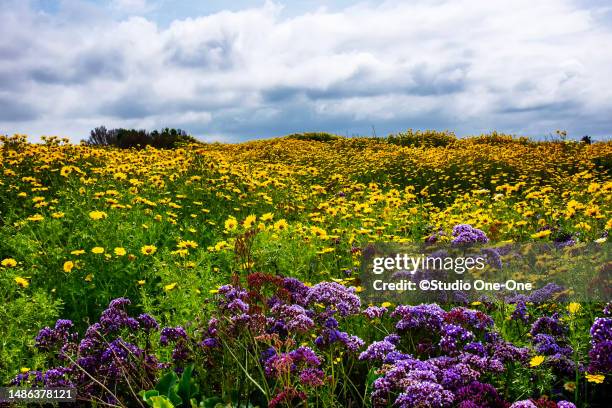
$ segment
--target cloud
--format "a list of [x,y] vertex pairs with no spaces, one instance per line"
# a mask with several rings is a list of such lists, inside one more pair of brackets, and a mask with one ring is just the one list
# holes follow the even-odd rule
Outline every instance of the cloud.
[[113,1],[105,8],[78,1],[65,1],[56,12],[45,12],[23,2],[1,0],[0,17],[0,132],[67,135],[78,141],[94,126],[182,127],[201,137],[240,140],[307,130],[319,130],[350,134],[371,134],[373,125],[379,135],[408,128],[450,128],[463,135],[495,130],[540,136],[561,128],[578,137],[585,134],[602,137],[612,134],[612,86],[607,67],[612,65],[608,44],[612,41],[612,24],[605,9],[568,0],[516,1],[510,9],[501,2],[420,0],[415,2],[388,1],[381,4],[361,3],[332,11],[323,8],[307,12],[285,13],[292,5],[268,2],[257,7],[174,20],[168,25],[158,24],[148,12],[153,9],[163,13],[162,4],[136,0]]

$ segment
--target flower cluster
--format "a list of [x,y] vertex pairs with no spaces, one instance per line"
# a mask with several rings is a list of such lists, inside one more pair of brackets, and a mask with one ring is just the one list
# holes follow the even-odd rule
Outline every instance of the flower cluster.
[[591,361],[587,371],[593,373],[612,373],[612,317],[602,317],[596,319],[593,324],[590,331],[592,348],[589,354]]
[[451,242],[454,245],[460,246],[463,245],[470,245],[478,243],[487,243],[489,240],[485,233],[482,230],[475,228],[468,224],[459,224],[454,227],[452,231],[452,236],[454,237]]
[[35,385],[47,387],[78,387],[80,399],[91,402],[97,401],[109,404],[124,403],[134,397],[129,388],[145,389],[155,384],[159,371],[167,366],[160,363],[151,350],[150,334],[158,329],[157,321],[149,315],[143,313],[136,318],[129,316],[127,309],[131,302],[124,298],[112,300],[108,307],[101,315],[99,321],[88,327],[80,341],[77,333],[72,333],[73,323],[67,320],[58,320],[53,329],[46,327],[39,332],[36,338],[36,346],[42,351],[52,351],[59,347],[58,359],[64,364],[44,372],[30,371],[18,375],[13,382],[16,385]]

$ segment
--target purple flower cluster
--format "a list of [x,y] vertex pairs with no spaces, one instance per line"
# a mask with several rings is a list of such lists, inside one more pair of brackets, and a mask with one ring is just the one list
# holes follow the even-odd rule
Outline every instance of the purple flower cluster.
[[354,292],[356,288],[347,288],[335,282],[322,282],[315,285],[310,289],[306,298],[306,304],[313,305],[316,303],[321,304],[333,310],[337,310],[340,315],[344,317],[360,313],[360,307],[361,303],[359,297]]
[[51,351],[59,348],[58,356],[61,359],[65,358],[66,354],[70,352],[75,340],[78,336],[78,334],[70,332],[73,327],[73,321],[62,319],[56,321],[54,328],[46,327],[40,330],[35,340],[35,346],[42,351]]
[[612,317],[602,317],[595,320],[590,330],[592,348],[589,353],[590,361],[588,371],[592,373],[608,373],[612,372]]
[[418,329],[434,331],[438,332],[441,328],[444,320],[444,310],[436,304],[424,304],[416,306],[402,305],[397,306],[391,314],[391,317],[399,317],[400,319],[396,325],[396,329],[403,331],[414,329]]
[[485,233],[482,230],[475,228],[468,224],[459,224],[454,227],[452,231],[453,241],[452,239],[451,244],[458,246],[472,245],[478,243],[487,243],[489,240]]
[[366,308],[362,313],[369,319],[371,320],[376,318],[380,318],[389,310],[385,307],[369,306],[371,307]]
[[510,317],[510,319],[516,321],[520,321],[526,324],[529,320],[529,316],[527,310],[526,304],[524,300],[520,300],[516,302],[516,306]]
[[[72,322],[59,319],[53,329],[46,327],[39,332],[36,338],[36,346],[42,351],[49,351],[61,343],[59,358],[65,365],[49,369],[43,373],[33,371],[19,375],[12,383],[18,385],[37,385],[47,387],[78,387],[79,397],[89,401],[100,401],[110,404],[126,403],[134,395],[128,388],[146,389],[153,386],[160,370],[164,367],[150,350],[150,333],[159,329],[155,318],[143,313],[137,318],[130,317],[127,311],[130,301],[124,298],[112,300],[108,307],[101,315],[99,321],[89,326],[80,342],[76,333],[70,333]],[[145,346],[140,348],[139,342]]]
[[316,338],[314,342],[319,349],[326,349],[334,344],[341,344],[351,352],[357,352],[366,343],[358,337],[339,330],[338,329],[338,322],[332,316],[325,321],[325,326],[320,335]]
[[265,372],[268,377],[279,378],[288,375],[296,375],[300,382],[305,386],[315,387],[323,385],[324,377],[324,372],[319,368],[321,365],[321,360],[311,348],[302,346],[287,353],[278,353],[272,348],[267,351],[263,363]]
[[535,336],[539,334],[547,334],[553,336],[563,336],[566,332],[566,327],[560,322],[558,314],[554,314],[550,317],[546,316],[541,317],[534,322],[531,328],[530,332],[531,336]]

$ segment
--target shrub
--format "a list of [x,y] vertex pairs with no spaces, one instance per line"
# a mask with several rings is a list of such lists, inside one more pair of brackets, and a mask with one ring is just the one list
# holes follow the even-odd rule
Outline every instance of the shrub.
[[188,135],[184,130],[171,128],[165,128],[160,131],[156,130],[149,132],[143,129],[128,129],[120,128],[107,130],[104,126],[100,126],[90,132],[90,137],[84,142],[87,144],[101,146],[113,146],[121,148],[143,148],[146,146],[152,146],[158,148],[174,148],[178,147],[182,144],[197,143],[197,140],[193,137]]

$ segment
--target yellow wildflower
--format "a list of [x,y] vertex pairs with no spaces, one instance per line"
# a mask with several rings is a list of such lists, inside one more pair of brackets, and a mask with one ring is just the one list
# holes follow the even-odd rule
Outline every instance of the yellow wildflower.
[[101,211],[92,211],[89,213],[89,217],[93,220],[98,220],[103,219],[107,217],[107,215],[105,212]]
[[532,367],[536,367],[540,365],[545,361],[545,357],[540,355],[533,357],[530,361],[530,366]]
[[601,374],[588,374],[588,372],[585,376],[588,382],[599,384],[603,383],[605,379],[605,376]]
[[144,255],[152,255],[157,251],[157,247],[153,245],[146,245],[141,248],[141,253]]
[[164,286],[164,291],[168,292],[174,289],[177,285],[177,283],[175,282],[169,284]]
[[65,263],[64,261],[63,268],[64,272],[68,273],[71,272],[75,265],[73,261],[66,261]]
[[11,258],[5,258],[7,259],[3,259],[0,263],[1,266],[6,267],[13,267],[17,266],[17,262],[15,259]]

